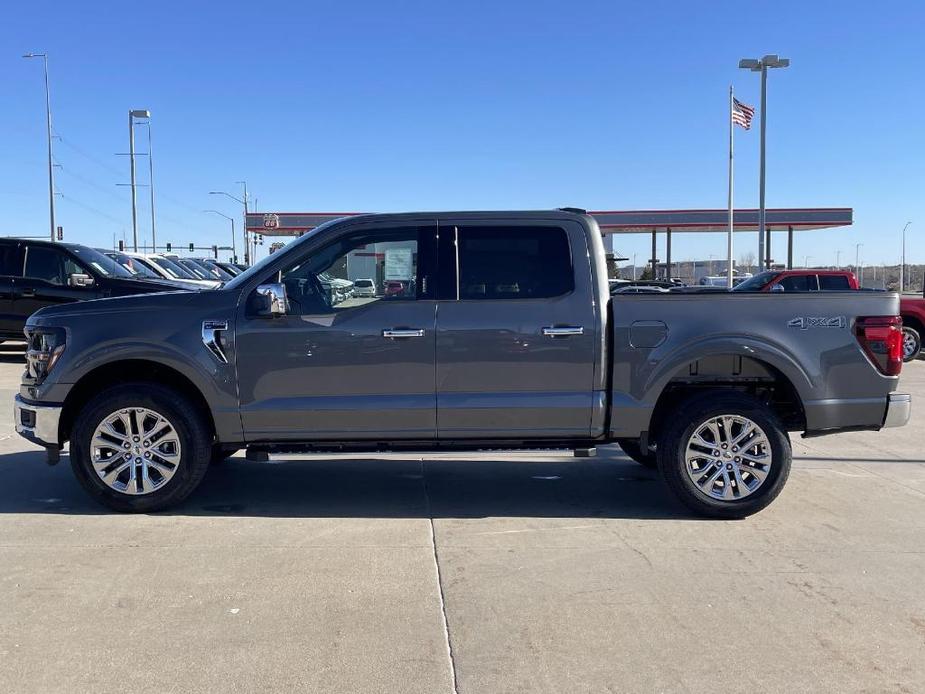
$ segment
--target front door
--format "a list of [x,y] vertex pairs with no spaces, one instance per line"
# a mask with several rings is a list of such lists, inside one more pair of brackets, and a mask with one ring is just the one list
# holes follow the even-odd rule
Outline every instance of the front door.
[[597,333],[587,245],[583,229],[575,222],[522,223],[441,219],[439,225],[441,269],[454,264],[458,269],[455,296],[447,297],[447,286],[442,282],[437,325],[437,369],[438,437],[442,439],[482,438],[489,439],[578,439],[590,436]]
[[26,318],[43,307],[92,299],[101,296],[98,286],[71,286],[70,277],[75,274],[85,275],[92,278],[92,274],[64,250],[43,245],[26,243],[25,252],[25,264],[23,276],[14,280],[14,312],[21,316],[24,324]]
[[[235,331],[235,348],[242,422],[248,441],[270,440],[433,439],[436,432],[434,375],[436,302],[430,298],[427,276],[435,254],[436,222],[400,226],[352,225],[328,243],[316,248],[261,282],[280,280],[286,289],[289,303],[287,315],[275,318],[255,316],[253,296],[242,302]],[[357,279],[372,280],[373,291],[354,289]]]

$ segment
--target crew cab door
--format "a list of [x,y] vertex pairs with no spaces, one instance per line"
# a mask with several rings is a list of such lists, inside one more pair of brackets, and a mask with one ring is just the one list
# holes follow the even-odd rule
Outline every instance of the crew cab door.
[[[441,294],[437,316],[437,403],[438,437],[442,439],[482,438],[533,439],[588,438],[591,424],[597,322],[592,297],[591,275],[585,231],[579,223],[570,221],[522,222],[440,218],[439,223]],[[448,287],[445,274],[452,274]]]
[[[26,243],[23,277],[14,280],[14,312],[19,315],[23,323],[33,313],[42,307],[98,298],[103,295],[92,273],[62,249],[44,245]],[[85,276],[90,283],[85,286],[72,286],[70,278],[74,275]]]
[[[433,220],[404,225],[354,224],[260,281],[264,283],[280,281],[286,288],[289,307],[285,316],[273,317],[259,316],[255,307],[259,301],[254,290],[241,302],[235,332],[235,350],[242,421],[247,441],[276,440],[433,439],[436,433],[435,362],[435,302],[430,296],[432,282],[428,282],[435,254],[436,226]],[[375,296],[345,296],[327,291],[319,275],[343,279],[374,278]]]

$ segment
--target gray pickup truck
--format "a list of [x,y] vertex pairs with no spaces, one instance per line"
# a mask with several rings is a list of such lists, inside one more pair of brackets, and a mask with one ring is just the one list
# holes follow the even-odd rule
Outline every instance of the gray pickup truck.
[[[899,300],[895,294],[820,292],[805,294],[609,294],[602,234],[593,218],[575,211],[363,215],[325,223],[216,290],[122,297],[42,309],[27,322],[27,367],[14,408],[16,431],[46,448],[51,463],[67,441],[75,477],[94,498],[118,511],[150,512],[180,503],[198,486],[210,465],[245,447],[249,459],[264,459],[273,452],[563,449],[589,456],[599,444],[618,443],[635,461],[657,467],[670,489],[699,514],[725,518],[748,516],[769,504],[785,485],[791,463],[790,431],[813,435],[905,425],[912,399],[894,392],[902,364]],[[373,280],[374,290],[333,301],[320,277]]]

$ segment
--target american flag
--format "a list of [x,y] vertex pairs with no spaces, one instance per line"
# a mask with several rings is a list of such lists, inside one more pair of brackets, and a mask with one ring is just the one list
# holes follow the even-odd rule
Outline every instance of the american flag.
[[751,122],[755,112],[755,108],[741,102],[737,99],[733,98],[732,118],[732,122],[740,126],[746,130],[750,129]]

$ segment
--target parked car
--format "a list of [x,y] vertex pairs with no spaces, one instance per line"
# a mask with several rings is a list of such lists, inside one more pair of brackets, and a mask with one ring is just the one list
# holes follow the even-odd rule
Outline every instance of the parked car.
[[242,270],[239,266],[234,264],[230,262],[214,261],[217,266],[221,268],[226,272],[233,276],[236,276],[242,272]]
[[837,291],[858,290],[860,286],[854,272],[838,270],[796,269],[798,270],[772,270],[759,273],[735,286],[732,291],[743,292],[769,292],[773,291],[788,292],[823,291]]
[[167,269],[158,267],[151,259],[146,258],[142,255],[125,252],[106,250],[99,250],[105,255],[111,258],[139,279],[174,282],[188,289],[214,288],[215,284],[185,278],[176,273],[172,274]]
[[217,261],[211,258],[188,258],[194,262],[209,273],[211,278],[223,282],[232,279],[236,274],[229,272],[220,266]]
[[384,296],[397,296],[402,295],[405,291],[407,286],[405,282],[398,280],[388,280],[384,282]]
[[194,287],[210,289],[217,287],[221,283],[213,280],[202,280],[164,256],[157,254],[147,254],[125,251],[125,255],[129,256],[152,271],[158,274],[164,279],[181,283],[189,287]]
[[136,276],[110,258],[92,248],[76,244],[9,238],[0,238],[0,341],[7,339],[22,340],[27,317],[41,308],[92,299],[154,292],[175,291],[186,288],[179,284],[165,280],[153,281]]
[[903,345],[905,361],[910,361],[919,357],[922,351],[922,337],[925,333],[925,296],[901,295],[900,306],[900,311],[903,322],[904,341]]
[[[28,363],[14,407],[16,432],[46,447],[51,463],[66,442],[75,477],[96,500],[119,511],[148,512],[178,504],[199,485],[210,463],[246,446],[249,459],[265,459],[272,452],[521,449],[566,449],[587,457],[597,445],[617,443],[638,462],[657,465],[670,490],[694,512],[723,519],[747,516],[767,506],[783,489],[791,464],[790,431],[816,435],[905,425],[911,413],[911,396],[895,392],[903,362],[898,295],[884,292],[820,292],[792,297],[785,293],[609,294],[602,232],[592,216],[562,211],[539,212],[445,213],[352,216],[321,225],[214,291],[155,294],[45,308],[27,320]],[[375,244],[382,252],[375,272],[400,265],[415,278],[403,292],[356,304],[330,304],[318,276],[345,263],[351,252]]]
[[354,285],[355,295],[358,297],[375,297],[377,293],[376,285],[374,279],[364,278],[354,280]]

